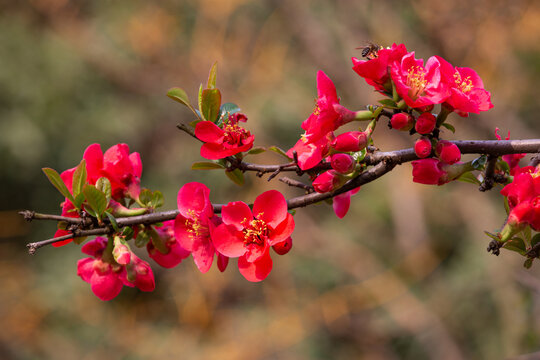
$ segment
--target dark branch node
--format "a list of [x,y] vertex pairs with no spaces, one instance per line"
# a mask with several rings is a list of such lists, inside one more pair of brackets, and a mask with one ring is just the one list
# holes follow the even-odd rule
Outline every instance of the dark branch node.
[[492,253],[494,255],[499,256],[500,252],[500,248],[505,244],[493,239],[488,245],[487,250],[487,251]]

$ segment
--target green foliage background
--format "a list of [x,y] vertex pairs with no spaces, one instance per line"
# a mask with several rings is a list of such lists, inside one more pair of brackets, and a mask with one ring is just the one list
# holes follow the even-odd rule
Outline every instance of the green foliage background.
[[[496,189],[487,195],[466,184],[454,183],[438,188],[411,183],[411,165],[403,165],[381,180],[366,186],[354,198],[350,213],[340,222],[326,204],[297,211],[293,251],[284,257],[274,256],[274,270],[265,282],[253,285],[239,275],[234,260],[226,272],[198,273],[190,258],[171,271],[155,268],[157,287],[153,294],[125,288],[116,300],[102,303],[76,275],[76,261],[83,257],[77,245],[41,249],[31,258],[23,245],[50,237],[55,231],[55,223],[24,223],[16,211],[27,209],[59,214],[60,197],[39,169],[49,166],[60,171],[77,165],[86,146],[98,141],[104,149],[122,141],[141,154],[144,166],[142,185],[164,191],[166,209],[174,209],[177,190],[186,182],[198,180],[210,186],[212,202],[251,201],[261,192],[274,187],[291,197],[299,194],[276,180],[269,183],[249,175],[246,187],[239,188],[217,172],[190,172],[190,163],[200,160],[197,142],[175,128],[176,123],[192,121],[191,112],[164,96],[168,88],[182,86],[193,100],[213,61],[219,61],[218,82],[224,100],[238,103],[249,118],[247,126],[256,136],[256,145],[290,147],[300,135],[300,123],[311,113],[316,95],[315,72],[322,68],[335,82],[344,105],[357,110],[379,98],[351,69],[350,56],[361,57],[358,48],[368,41],[386,45],[403,42],[421,58],[439,54],[457,66],[473,67],[482,77],[496,107],[487,113],[465,119],[454,116],[451,122],[459,131],[443,135],[448,139],[493,139],[495,126],[511,133],[513,139],[539,137],[537,84],[540,79],[540,3],[533,1],[487,0],[345,1],[224,0],[144,1],[33,0],[26,2],[0,1],[0,320],[0,352],[2,359],[476,359],[512,358],[540,350],[540,272],[538,263],[525,272],[520,256],[505,251],[497,258],[484,251],[489,240],[482,232],[501,227],[505,213]],[[376,130],[376,145],[385,150],[410,147],[413,139],[381,126]],[[274,154],[264,154],[250,160],[269,163],[281,160]]]

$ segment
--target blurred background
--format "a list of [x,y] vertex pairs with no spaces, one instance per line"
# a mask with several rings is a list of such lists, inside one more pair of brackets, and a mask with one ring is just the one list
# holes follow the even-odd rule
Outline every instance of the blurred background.
[[[339,221],[328,204],[298,210],[293,250],[286,256],[273,255],[275,269],[263,283],[249,283],[240,275],[233,260],[224,274],[213,268],[205,275],[199,273],[190,257],[172,271],[154,267],[157,286],[152,294],[126,288],[111,302],[101,302],[76,274],[77,259],[84,257],[76,245],[42,248],[33,256],[27,255],[25,243],[51,238],[57,225],[51,222],[24,223],[17,211],[28,208],[44,213],[59,213],[62,199],[40,171],[43,166],[63,170],[77,165],[87,145],[98,141],[104,149],[122,141],[141,154],[144,168],[142,186],[162,190],[166,199],[164,209],[174,209],[177,190],[188,181],[202,181],[212,189],[211,200],[216,203],[240,200],[251,203],[260,192],[274,187],[290,197],[301,194],[276,180],[269,183],[250,174],[244,189],[233,184],[220,172],[190,172],[191,163],[199,160],[199,143],[175,128],[176,123],[192,121],[190,111],[164,96],[171,86],[183,87],[193,100],[213,61],[218,61],[218,83],[225,101],[238,103],[249,119],[246,127],[256,135],[256,145],[291,147],[301,133],[300,124],[312,111],[316,97],[315,76],[320,68],[334,80],[343,105],[355,110],[380,99],[351,69],[351,56],[361,57],[359,47],[370,41],[379,44],[403,43],[420,58],[438,54],[457,66],[471,67],[481,75],[495,105],[492,111],[465,119],[452,115],[457,134],[444,133],[445,139],[494,139],[495,126],[516,139],[539,137],[539,103],[536,98],[540,76],[540,2],[522,0],[306,1],[188,0],[176,1],[0,0],[0,325],[0,358],[5,359],[458,359],[532,359],[540,348],[540,263],[525,272],[522,257],[504,250],[498,258],[485,252],[489,240],[482,231],[500,228],[506,216],[498,190],[482,194],[472,185],[456,182],[440,188],[412,183],[410,163],[366,186],[354,197],[348,216]],[[380,125],[376,133],[376,145],[385,151],[412,146],[414,139]],[[273,153],[250,157],[248,161],[273,164],[283,160]]]

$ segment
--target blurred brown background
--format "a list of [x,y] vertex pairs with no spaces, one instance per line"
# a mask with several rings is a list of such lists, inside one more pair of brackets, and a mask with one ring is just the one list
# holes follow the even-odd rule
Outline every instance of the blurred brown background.
[[[76,274],[76,261],[83,257],[78,246],[40,249],[34,257],[26,254],[25,243],[51,237],[55,223],[24,223],[16,213],[23,208],[59,214],[60,196],[41,173],[41,167],[52,167],[60,171],[77,165],[86,146],[97,141],[105,148],[123,141],[143,156],[143,186],[164,191],[167,209],[174,209],[177,189],[187,181],[203,181],[212,189],[212,202],[251,201],[261,192],[273,187],[292,197],[300,194],[275,180],[268,184],[250,175],[246,188],[239,188],[219,173],[189,171],[191,162],[200,160],[198,143],[174,127],[179,122],[192,120],[188,110],[164,96],[169,87],[182,86],[194,100],[199,83],[205,81],[212,62],[219,61],[218,82],[226,100],[239,104],[250,119],[246,126],[256,135],[256,145],[292,146],[300,134],[300,124],[314,108],[316,70],[323,69],[335,82],[344,105],[355,110],[380,98],[351,69],[350,56],[361,56],[355,48],[369,41],[386,45],[403,42],[421,58],[439,54],[457,66],[473,67],[482,77],[496,107],[491,112],[465,119],[453,116],[457,134],[444,133],[446,139],[494,139],[494,127],[512,131],[512,139],[539,137],[537,95],[540,76],[540,2],[519,0],[309,1],[184,0],[178,1],[0,0],[0,340],[0,359],[527,359],[519,356],[540,351],[540,264],[525,272],[519,255],[505,251],[498,258],[485,252],[488,240],[482,230],[496,230],[504,220],[502,201],[496,190],[484,195],[468,184],[454,183],[438,188],[411,183],[411,165],[401,166],[381,180],[366,186],[354,197],[350,213],[339,222],[327,204],[297,211],[293,250],[285,257],[274,256],[274,270],[262,284],[245,282],[232,262],[228,271],[199,274],[190,258],[173,270],[155,269],[157,288],[152,294],[125,288],[117,299],[102,303]],[[379,147],[386,150],[412,146],[412,139],[380,125],[375,138]],[[269,163],[281,161],[275,154],[266,154],[249,160]]]

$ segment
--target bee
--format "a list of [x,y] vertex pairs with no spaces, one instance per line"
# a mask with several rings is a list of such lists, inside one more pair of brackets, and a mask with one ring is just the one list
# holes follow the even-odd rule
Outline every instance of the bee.
[[362,49],[362,57],[366,58],[369,60],[374,59],[378,57],[378,52],[382,47],[378,45],[368,42],[366,46],[359,47],[356,49]]

